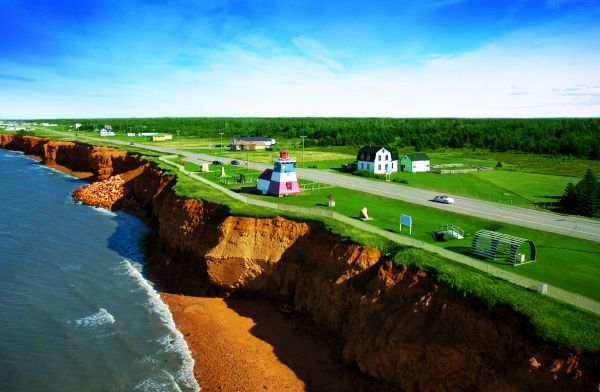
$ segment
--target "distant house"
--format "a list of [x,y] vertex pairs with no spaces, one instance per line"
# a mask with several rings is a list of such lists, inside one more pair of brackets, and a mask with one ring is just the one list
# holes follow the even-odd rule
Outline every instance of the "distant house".
[[396,149],[384,146],[365,146],[358,151],[357,158],[357,170],[370,172],[376,174],[384,174],[398,171],[398,153]]
[[275,139],[262,137],[245,137],[241,138],[234,138],[230,140],[229,146],[231,150],[263,150],[269,148],[276,143]]
[[173,136],[169,134],[158,134],[153,136],[152,137],[152,141],[159,141],[172,140]]
[[155,132],[141,132],[136,135],[141,136],[155,136],[160,134],[156,132]]
[[104,128],[100,129],[99,133],[101,137],[110,136],[115,136],[115,133],[111,130],[105,129],[107,128]]
[[404,172],[430,172],[430,162],[429,158],[426,153],[422,152],[415,152],[413,153],[405,154],[400,161],[400,170]]

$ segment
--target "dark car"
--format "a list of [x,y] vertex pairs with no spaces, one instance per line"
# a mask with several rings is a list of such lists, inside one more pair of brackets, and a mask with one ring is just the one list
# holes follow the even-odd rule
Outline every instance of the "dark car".
[[346,172],[354,172],[357,168],[357,163],[355,162],[351,163],[341,164],[341,171]]
[[241,165],[241,162],[238,160],[233,160],[229,163],[231,163],[231,165]]
[[216,160],[212,162],[214,165],[223,165],[223,162],[218,160]]

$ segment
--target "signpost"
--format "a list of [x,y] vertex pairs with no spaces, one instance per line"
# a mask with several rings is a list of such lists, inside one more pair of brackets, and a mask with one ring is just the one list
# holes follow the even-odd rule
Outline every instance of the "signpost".
[[402,229],[402,225],[409,226],[409,234],[412,235],[412,220],[411,216],[410,216],[402,214],[400,216],[400,232]]

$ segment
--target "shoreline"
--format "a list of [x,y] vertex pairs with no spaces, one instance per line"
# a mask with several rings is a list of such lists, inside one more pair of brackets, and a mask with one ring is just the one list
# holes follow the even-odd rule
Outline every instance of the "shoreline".
[[183,335],[194,359],[194,375],[203,391],[247,391],[270,390],[303,391],[308,390],[341,391],[359,390],[364,391],[394,391],[398,388],[365,377],[356,370],[344,366],[340,358],[336,358],[325,337],[316,335],[305,326],[291,319],[269,302],[257,299],[196,297],[162,292],[160,296],[169,308],[178,329]]
[[[388,391],[395,390],[385,384],[366,378],[357,371],[346,367],[341,362],[341,358],[335,358],[331,349],[324,341],[308,333],[277,310],[273,304],[261,300],[229,299],[170,294],[162,290],[159,283],[150,280],[156,287],[161,300],[168,309],[177,329],[182,335],[194,362],[193,374],[202,391],[245,391],[268,390],[304,391],[308,389],[325,390],[354,390]],[[94,173],[74,171],[65,166],[54,164],[45,165],[77,178],[90,181]],[[261,339],[262,332],[257,334],[252,331],[260,324],[261,331],[267,326],[274,329],[267,333],[268,339]],[[25,155],[41,163],[42,159],[35,155]],[[136,212],[125,209],[126,213],[141,218]],[[144,265],[148,261],[144,255]],[[282,349],[284,359],[280,358]],[[149,222],[143,222],[151,228]],[[312,358],[312,362],[305,359]]]

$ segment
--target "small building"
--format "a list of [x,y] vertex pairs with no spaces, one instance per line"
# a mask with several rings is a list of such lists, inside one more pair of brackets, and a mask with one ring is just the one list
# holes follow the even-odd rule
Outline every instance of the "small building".
[[358,151],[357,158],[357,170],[370,172],[376,174],[384,174],[398,171],[398,153],[396,149],[384,146],[365,146]]
[[156,132],[155,132],[141,132],[136,135],[141,136],[155,136],[160,134]]
[[101,137],[110,136],[115,136],[115,133],[111,130],[105,129],[107,128],[102,128],[99,132],[99,133]]
[[478,230],[473,237],[471,247],[471,253],[489,260],[504,260],[516,267],[525,263],[536,261],[536,248],[535,243],[531,240],[489,230]]
[[157,134],[153,136],[152,137],[152,141],[161,141],[170,140],[173,138],[172,135],[168,134]]
[[296,158],[288,157],[288,151],[283,149],[280,153],[280,157],[274,159],[274,169],[266,169],[259,177],[257,184],[257,189],[263,193],[279,197],[301,193],[295,171]]
[[128,132],[127,135],[128,137],[132,137],[136,136],[135,132]]
[[232,150],[264,150],[272,147],[276,143],[275,139],[262,137],[245,137],[241,138],[234,138],[230,140],[229,148]]
[[422,152],[415,152],[413,153],[405,154],[400,161],[400,170],[403,172],[430,172],[430,162],[429,158],[426,153]]

